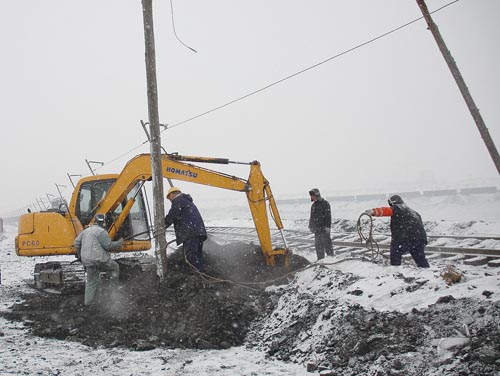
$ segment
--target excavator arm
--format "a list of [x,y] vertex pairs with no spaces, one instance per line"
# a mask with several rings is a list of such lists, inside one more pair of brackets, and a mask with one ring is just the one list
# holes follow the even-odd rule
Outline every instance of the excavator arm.
[[[182,156],[174,154],[163,154],[162,159],[162,173],[164,178],[183,181],[235,191],[245,192],[266,263],[271,266],[275,265],[275,255],[288,264],[288,248],[282,231],[283,227],[269,183],[262,173],[260,163],[256,161],[250,162],[250,172],[247,180],[191,164],[190,162],[225,164],[231,163],[228,159],[187,156]],[[125,200],[129,192],[136,187],[138,182],[150,180],[152,175],[151,164],[151,158],[149,154],[140,154],[129,161],[103,199],[99,202],[95,213],[107,214],[114,211],[118,205]],[[285,244],[284,248],[273,249],[267,209],[267,201],[269,201],[272,217],[277,227],[280,231]],[[110,237],[114,237],[124,219],[128,214],[128,210],[133,204],[134,199],[130,198],[112,227],[110,229]]]

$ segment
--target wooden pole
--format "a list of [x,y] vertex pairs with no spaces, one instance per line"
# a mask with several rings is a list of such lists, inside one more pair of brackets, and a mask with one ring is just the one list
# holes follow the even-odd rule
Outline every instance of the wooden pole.
[[475,104],[473,99],[452,56],[445,43],[441,35],[437,26],[432,19],[424,0],[416,0],[427,23],[429,29],[432,33],[443,56],[456,82],[466,103],[492,159],[498,173],[500,174],[500,156],[479,111]]
[[164,198],[163,179],[161,157],[161,141],[159,119],[155,55],[155,48],[153,20],[152,0],[142,0],[145,43],[145,55],[147,84],[148,110],[151,140],[150,145],[152,164],[152,174],[154,214],[155,254],[157,262],[157,273],[163,282],[167,269],[167,262],[166,251],[167,245],[165,236],[164,213]]

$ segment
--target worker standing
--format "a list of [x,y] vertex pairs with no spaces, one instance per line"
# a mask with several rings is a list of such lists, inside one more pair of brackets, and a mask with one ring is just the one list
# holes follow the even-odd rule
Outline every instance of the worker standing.
[[366,210],[364,213],[372,216],[390,216],[391,241],[390,254],[390,264],[396,266],[401,265],[402,254],[409,252],[414,260],[418,267],[428,268],[429,264],[425,256],[424,250],[427,243],[427,236],[420,214],[406,205],[402,198],[398,195],[393,195],[388,200],[389,207],[383,207]]
[[165,224],[167,228],[173,224],[176,238],[176,242],[179,246],[182,242],[187,261],[199,271],[203,271],[204,265],[202,253],[203,247],[203,243],[207,238],[207,234],[203,219],[191,196],[188,194],[182,193],[178,187],[173,187],[168,190],[166,197],[171,201],[171,207],[165,218]]
[[333,250],[332,241],[330,236],[331,228],[331,208],[329,202],[323,198],[321,196],[319,189],[314,188],[309,191],[310,198],[313,203],[311,206],[309,225],[309,229],[315,236],[315,247],[318,260],[325,258],[325,253],[329,256],[333,256]]
[[81,261],[85,269],[87,277],[86,281],[84,305],[88,306],[94,304],[95,296],[100,277],[100,272],[105,272],[109,278],[111,287],[116,287],[119,280],[119,264],[110,257],[109,251],[118,249],[123,246],[123,238],[113,242],[105,228],[105,214],[96,214],[94,220],[94,224],[83,230],[75,239],[74,244],[78,257]]

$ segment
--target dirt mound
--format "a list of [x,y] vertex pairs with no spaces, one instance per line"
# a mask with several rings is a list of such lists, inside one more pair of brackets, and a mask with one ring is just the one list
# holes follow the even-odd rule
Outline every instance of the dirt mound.
[[[130,274],[126,269],[121,276],[120,288],[113,290],[106,286],[106,281],[101,281],[94,307],[83,307],[84,285],[70,293],[58,294],[36,291],[22,296],[23,302],[14,305],[9,313],[3,315],[9,319],[20,320],[31,326],[34,335],[80,342],[93,347],[124,347],[139,350],[148,350],[159,346],[175,348],[218,349],[242,345],[250,324],[271,303],[264,289],[269,279],[278,284],[277,272],[284,273],[280,268],[271,268],[263,265],[259,251],[253,246],[236,245],[219,247],[213,244],[207,247],[209,251],[214,248],[222,251],[235,253],[241,256],[232,262],[220,262],[223,253],[213,253],[207,260],[207,278],[193,271],[185,261],[182,248],[168,257],[168,272],[164,281],[160,282],[153,268],[148,272]],[[293,266],[297,268],[307,262],[294,256]],[[128,275],[127,280],[122,280],[123,275]],[[238,283],[229,283],[230,279]]]
[[[426,308],[405,313],[394,311],[382,311],[364,308],[359,304],[342,302],[337,299],[329,299],[313,290],[297,292],[296,284],[292,283],[267,290],[273,306],[281,308],[268,315],[268,320],[257,320],[253,322],[246,339],[246,345],[264,351],[269,355],[278,359],[306,365],[309,371],[327,371],[334,375],[406,375],[410,376],[431,375],[498,375],[500,371],[500,302],[469,298],[455,299],[452,295],[442,297]],[[352,276],[338,271],[317,268],[316,281],[329,281],[325,288],[332,288],[362,295],[363,290],[352,290]],[[413,289],[404,289],[394,294],[412,293]],[[406,283],[413,283],[409,277]]]

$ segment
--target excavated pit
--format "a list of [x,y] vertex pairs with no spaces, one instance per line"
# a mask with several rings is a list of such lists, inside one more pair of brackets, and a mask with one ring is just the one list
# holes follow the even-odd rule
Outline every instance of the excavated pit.
[[154,268],[140,273],[132,273],[128,270],[122,270],[119,289],[110,290],[105,280],[101,281],[94,307],[83,306],[84,286],[64,293],[45,292],[36,290],[21,297],[22,301],[15,304],[9,312],[3,314],[7,319],[19,320],[30,326],[34,335],[44,337],[75,341],[94,347],[123,347],[138,350],[148,350],[156,347],[210,349],[221,349],[242,344],[251,323],[257,316],[262,314],[272,305],[264,289],[270,284],[287,283],[286,272],[306,266],[308,261],[292,254],[290,269],[265,265],[260,249],[253,244],[235,243],[222,246],[210,240],[204,246],[207,278],[193,271],[185,261],[182,248],[168,256],[168,271],[162,283],[157,276]]

